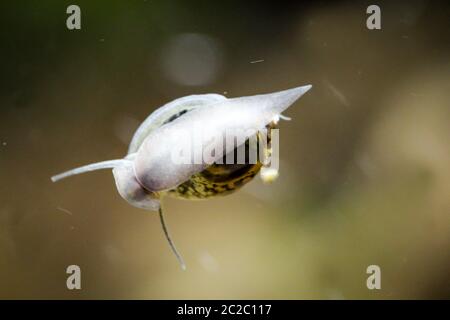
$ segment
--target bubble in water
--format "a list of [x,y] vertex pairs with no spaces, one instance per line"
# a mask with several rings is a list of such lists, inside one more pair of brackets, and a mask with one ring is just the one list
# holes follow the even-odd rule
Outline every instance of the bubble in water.
[[163,49],[162,54],[162,66],[166,77],[175,83],[188,86],[196,86],[209,84],[215,79],[219,71],[222,60],[222,55],[218,41],[208,36],[200,34],[188,33],[178,35],[172,38]]

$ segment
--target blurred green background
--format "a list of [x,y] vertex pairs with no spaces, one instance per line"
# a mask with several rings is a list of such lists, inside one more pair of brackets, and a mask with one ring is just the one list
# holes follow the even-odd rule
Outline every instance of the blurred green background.
[[[443,1],[376,1],[382,11],[382,29],[373,31],[366,29],[366,8],[373,2],[294,2],[290,3],[250,1],[3,1],[0,7],[1,60],[0,119],[0,298],[101,298],[176,299],[180,298],[371,299],[450,298],[450,5]],[[52,185],[49,176],[79,165],[123,156],[135,128],[157,107],[180,96],[196,93],[219,93],[231,97],[270,92],[313,83],[313,89],[285,113],[294,120],[280,123],[280,178],[273,185],[263,185],[258,177],[237,194],[207,201],[190,202],[167,198],[163,201],[170,230],[187,263],[188,270],[182,273],[162,234],[157,214],[130,207],[117,193],[110,171],[100,171]],[[82,291],[66,290],[66,266],[77,263],[82,268]],[[381,290],[366,289],[366,267],[373,264],[381,266]],[[66,26],[68,4],[80,5],[82,30],[69,31]]]

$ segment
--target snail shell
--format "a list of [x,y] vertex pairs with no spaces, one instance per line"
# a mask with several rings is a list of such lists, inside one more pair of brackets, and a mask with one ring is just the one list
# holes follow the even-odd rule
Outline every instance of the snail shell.
[[[203,161],[180,163],[171,160],[174,150],[183,150],[186,140],[182,138],[187,133],[191,133],[195,124],[201,125],[203,131],[225,136],[228,130],[242,136],[237,136],[237,141],[245,141],[245,138],[263,129],[305,93],[312,87],[308,85],[274,93],[234,98],[229,98],[216,94],[193,95],[177,99],[161,107],[151,114],[140,126],[133,137],[129,147],[128,153],[124,159],[112,160],[96,163],[74,169],[52,177],[54,182],[73,175],[100,169],[112,168],[119,194],[133,206],[149,210],[158,210],[160,206],[159,195],[161,191],[169,190],[186,181],[193,175],[203,170],[212,163]],[[210,139],[201,139],[201,148],[193,148],[193,159],[202,159],[202,149],[214,147]],[[222,157],[224,153],[229,153],[235,146],[226,146],[222,152],[217,152],[214,156],[214,161]]]

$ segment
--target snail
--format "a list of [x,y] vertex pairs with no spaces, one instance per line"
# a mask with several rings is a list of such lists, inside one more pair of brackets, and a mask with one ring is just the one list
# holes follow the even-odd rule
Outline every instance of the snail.
[[[267,165],[261,158],[251,162],[247,159],[240,163],[231,163],[225,160],[228,155],[234,153],[238,147],[250,148],[249,141],[250,137],[259,137],[264,130],[277,128],[279,119],[290,119],[280,114],[310,89],[311,84],[287,90],[266,94],[233,98],[227,98],[218,94],[210,94],[192,95],[180,98],[168,103],[154,111],[139,127],[132,138],[127,154],[123,159],[109,160],[86,165],[51,177],[53,182],[75,175],[101,169],[112,169],[117,189],[121,197],[135,207],[158,212],[165,237],[183,269],[185,265],[172,240],[166,226],[160,201],[162,196],[168,195],[184,199],[204,199],[220,195],[227,195],[237,190],[261,171],[263,180],[270,181],[276,178],[277,170],[268,170]],[[194,124],[198,125],[206,134],[204,138],[196,141],[203,148],[196,148],[183,159],[192,161],[178,161],[173,154],[182,154],[191,140]],[[230,131],[234,134],[237,142],[223,146],[223,135]],[[271,135],[267,134],[267,144],[262,147],[265,154],[271,154]],[[207,160],[204,156],[205,147],[213,151]],[[210,139],[214,136],[220,139]]]

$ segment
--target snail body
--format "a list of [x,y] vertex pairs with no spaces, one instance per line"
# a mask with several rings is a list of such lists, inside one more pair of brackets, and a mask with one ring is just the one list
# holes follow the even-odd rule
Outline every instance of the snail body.
[[[203,199],[218,195],[224,195],[233,192],[252,179],[264,165],[259,159],[254,163],[228,164],[221,160],[243,144],[248,142],[248,137],[257,135],[260,131],[276,127],[279,118],[284,111],[312,87],[308,85],[274,93],[234,98],[229,98],[216,94],[192,95],[177,99],[157,109],[140,125],[132,139],[126,156],[122,159],[105,161],[84,166],[56,175],[50,179],[55,182],[70,176],[91,171],[110,168],[112,170],[118,192],[127,202],[136,207],[148,210],[159,211],[164,230],[173,249],[181,261],[167,233],[162,216],[160,199],[164,194],[186,199]],[[192,132],[195,125],[200,126],[205,135],[197,142],[202,147],[191,150],[190,158],[198,160],[181,163],[173,160],[174,150],[185,150],[187,136]],[[211,136],[224,136],[231,131],[236,135],[237,144],[219,145],[219,140],[210,140]],[[205,148],[214,149],[207,162],[203,157]]]

